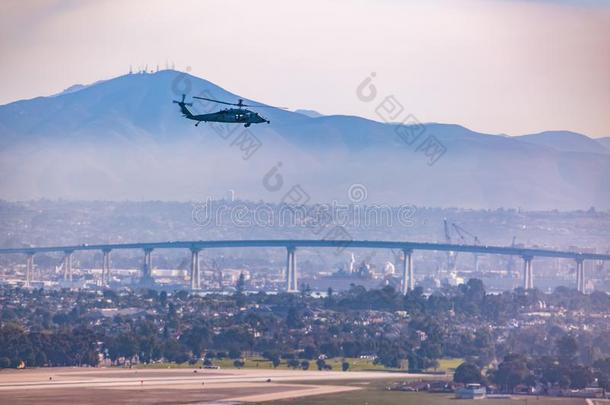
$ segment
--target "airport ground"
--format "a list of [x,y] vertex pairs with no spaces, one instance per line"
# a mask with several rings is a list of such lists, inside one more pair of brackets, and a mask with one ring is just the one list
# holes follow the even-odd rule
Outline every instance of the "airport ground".
[[362,405],[393,405],[397,404],[412,405],[540,405],[607,405],[610,401],[604,400],[587,400],[579,398],[569,398],[522,396],[515,396],[510,398],[496,399],[456,400],[453,394],[434,394],[423,392],[390,391],[385,388],[392,381],[386,380],[374,380],[369,382],[357,381],[346,381],[343,385],[358,387],[358,390],[346,391],[317,396],[311,396],[273,401],[272,405],[335,405],[339,404]]
[[122,369],[72,368],[40,368],[36,369],[2,371],[0,375],[0,404],[98,404],[119,403],[160,404],[200,404],[254,402],[261,402],[314,395],[321,395],[362,389],[357,385],[343,383],[347,381],[365,381],[416,378],[421,376],[404,373],[393,373],[374,371],[345,372],[327,371],[232,369],[228,370],[188,369]]
[[[451,395],[388,391],[385,387],[393,381],[409,379],[432,378],[428,375],[407,374],[402,372],[362,371],[341,372],[337,371],[236,369],[227,370],[189,369],[183,368],[167,369],[57,368],[40,368],[23,370],[5,370],[0,373],[0,404],[132,404],[207,404],[264,403],[299,405],[354,404],[395,404],[440,405],[454,401]],[[547,398],[527,397],[511,399],[477,400],[478,405],[509,405],[532,402],[538,405],[585,405],[585,399]]]

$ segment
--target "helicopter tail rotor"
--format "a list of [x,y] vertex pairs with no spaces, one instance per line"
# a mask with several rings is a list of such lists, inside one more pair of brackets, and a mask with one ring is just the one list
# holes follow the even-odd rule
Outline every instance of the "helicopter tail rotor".
[[179,104],[181,107],[184,106],[193,106],[193,103],[186,103],[185,100],[185,94],[182,94],[182,98],[181,101],[173,100],[173,103]]
[[182,113],[184,117],[191,118],[193,117],[193,114],[185,107],[187,106],[191,106],[194,104],[192,103],[186,103],[185,100],[185,94],[183,94],[182,97],[181,101],[172,100],[174,101],[172,102],[178,104]]

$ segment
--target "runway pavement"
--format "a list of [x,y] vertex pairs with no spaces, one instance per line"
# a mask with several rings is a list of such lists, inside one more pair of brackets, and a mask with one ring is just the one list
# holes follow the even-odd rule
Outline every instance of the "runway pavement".
[[[326,371],[237,369],[225,370],[191,369],[141,369],[65,368],[41,368],[28,370],[13,370],[0,372],[0,404],[8,403],[21,404],[81,403],[85,404],[130,403],[134,402],[155,404],[212,403],[257,402],[313,395],[318,395],[360,389],[356,386],[345,385],[348,380],[399,379],[425,376],[403,373],[393,373],[373,371],[351,372]],[[324,385],[316,385],[315,381],[325,381]],[[334,384],[326,384],[330,380]]]

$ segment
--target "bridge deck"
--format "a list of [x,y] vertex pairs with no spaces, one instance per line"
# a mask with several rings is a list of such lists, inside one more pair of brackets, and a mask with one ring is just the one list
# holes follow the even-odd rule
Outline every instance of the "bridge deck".
[[448,251],[521,256],[526,257],[548,257],[565,258],[579,260],[597,260],[610,261],[610,255],[593,253],[526,248],[479,245],[469,245],[399,241],[339,240],[300,240],[278,239],[275,240],[221,240],[177,241],[142,243],[76,245],[68,246],[30,247],[0,249],[0,254],[31,254],[51,252],[71,252],[76,251],[142,249],[192,249],[272,247],[285,248],[292,247],[296,248],[303,247],[361,248],[398,249],[436,251]]

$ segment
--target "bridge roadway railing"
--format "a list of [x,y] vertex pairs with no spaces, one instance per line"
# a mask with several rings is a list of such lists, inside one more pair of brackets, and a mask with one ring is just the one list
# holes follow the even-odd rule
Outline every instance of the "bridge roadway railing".
[[545,249],[494,246],[484,245],[471,245],[399,241],[344,240],[325,240],[272,239],[268,240],[218,240],[178,241],[139,243],[109,244],[88,244],[63,246],[4,248],[0,248],[0,254],[30,254],[56,252],[90,251],[95,250],[99,251],[137,249],[147,250],[158,249],[188,249],[268,247],[315,247],[364,248],[397,249],[436,251],[447,251],[494,254],[528,257],[545,257],[564,258],[578,260],[593,260],[610,261],[610,255],[584,252],[551,250]]

